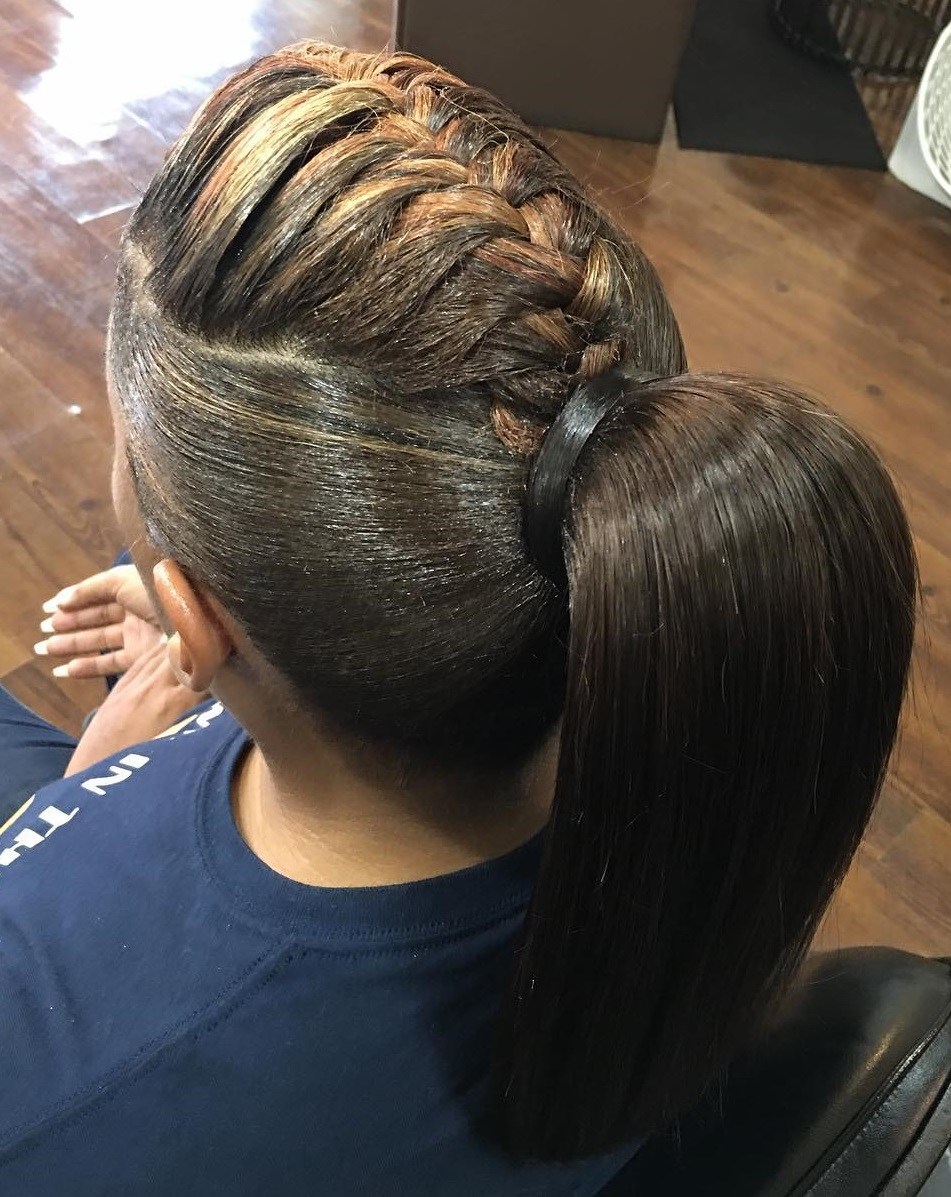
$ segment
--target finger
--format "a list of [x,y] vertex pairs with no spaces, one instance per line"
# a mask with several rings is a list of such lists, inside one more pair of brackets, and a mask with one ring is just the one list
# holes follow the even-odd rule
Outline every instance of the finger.
[[170,662],[167,649],[167,638],[163,637],[143,651],[136,660],[141,669],[142,674],[152,680],[175,681],[175,675]]
[[43,610],[50,614],[60,611],[73,611],[86,606],[111,602],[115,600],[119,588],[128,576],[128,571],[135,571],[135,566],[117,566],[110,569],[91,576],[74,585],[65,588],[43,605]]
[[125,616],[125,609],[119,603],[112,603],[86,607],[73,611],[58,611],[41,622],[40,630],[49,634],[73,632],[77,630],[121,624]]
[[74,657],[122,648],[124,643],[121,624],[103,628],[97,628],[70,634],[55,635],[34,645],[34,651],[37,655],[53,657]]
[[121,651],[101,654],[96,656],[75,658],[64,665],[60,665],[53,669],[53,676],[60,678],[85,679],[102,677],[123,672],[128,663],[125,660],[124,655]]

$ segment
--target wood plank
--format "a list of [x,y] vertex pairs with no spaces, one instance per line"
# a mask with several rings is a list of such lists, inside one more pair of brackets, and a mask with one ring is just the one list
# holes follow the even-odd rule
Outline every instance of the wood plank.
[[66,9],[54,0],[2,0],[2,15],[5,22],[13,31],[25,33],[44,45],[54,45],[58,36],[59,26],[64,19],[70,19]]
[[0,475],[0,543],[3,547],[4,580],[0,598],[0,618],[5,634],[5,652],[0,661],[0,676],[30,660],[38,626],[42,618],[41,604],[69,582],[88,576],[104,566],[103,559],[90,556],[63,526],[64,521],[31,496],[19,478]]
[[0,291],[6,291],[10,275],[25,273],[44,284],[48,290],[61,292],[70,297],[80,296],[109,280],[114,272],[114,258],[96,238],[35,187],[27,183],[10,168],[0,163]]
[[41,41],[31,37],[27,30],[15,26],[8,18],[4,16],[2,27],[3,35],[0,39],[0,79],[17,92],[33,83],[37,76],[49,69],[55,63],[55,55]]
[[922,809],[922,803],[891,775],[887,780],[868,829],[863,846],[862,862],[881,860],[897,838]]
[[[103,139],[87,146],[78,144],[47,124],[14,89],[8,82],[0,79],[0,161],[67,215],[78,221],[90,219],[123,204],[135,202],[140,195],[141,187],[126,171],[129,161],[118,154],[123,147],[119,139],[119,129],[103,130]],[[154,137],[127,117],[128,124],[138,129],[140,139],[155,143]],[[133,156],[131,163],[134,170],[138,164]]]
[[[49,292],[20,271],[7,285],[0,284],[0,346],[65,406],[78,404],[104,440],[111,439],[111,423],[106,396],[104,369],[104,320],[101,312],[91,315],[87,307],[93,298],[101,302],[102,288],[77,298]],[[104,286],[111,292],[111,281]]]
[[135,205],[123,205],[84,223],[87,229],[115,254],[118,255],[123,232],[135,209]]
[[65,404],[37,382],[20,364],[0,350],[0,468],[0,479],[14,487],[17,482],[43,514],[54,522],[96,562],[107,565],[117,549],[118,537],[110,495],[111,439],[102,437],[98,429],[77,404]]
[[15,445],[0,443],[0,469],[7,480],[17,479],[39,509],[78,544],[99,569],[108,565],[117,550],[118,540],[109,492],[111,465],[111,446],[84,426],[82,415],[69,415]]
[[819,948],[881,943],[929,955],[947,955],[951,941],[951,905],[948,900],[951,883],[951,825],[928,807],[922,807],[898,834],[886,852],[877,859],[864,846],[833,905],[816,941]]

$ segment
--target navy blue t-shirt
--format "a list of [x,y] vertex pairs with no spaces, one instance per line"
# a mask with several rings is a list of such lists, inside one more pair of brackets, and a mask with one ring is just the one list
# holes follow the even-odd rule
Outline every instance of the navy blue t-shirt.
[[232,821],[230,779],[248,739],[220,704],[210,704],[175,731],[37,792],[0,836],[0,1194],[48,1197],[270,1195],[506,1197],[510,1194],[595,1195],[633,1154],[633,1148],[570,1167],[514,1166],[479,1139],[472,1125],[483,1096],[492,1025],[539,857],[537,840],[498,860],[446,876],[399,886],[342,890],[307,886],[282,878],[250,852]]

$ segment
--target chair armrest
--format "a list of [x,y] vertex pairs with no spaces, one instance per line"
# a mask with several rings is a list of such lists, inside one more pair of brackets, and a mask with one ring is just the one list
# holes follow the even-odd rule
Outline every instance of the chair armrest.
[[[734,1065],[723,1092],[722,1109],[712,1100],[681,1122],[679,1144],[672,1135],[651,1139],[604,1193],[613,1197],[660,1194],[668,1197],[709,1192],[739,1197],[828,1197],[845,1194],[856,1197],[879,1192],[914,1193],[937,1162],[951,1134],[951,966],[947,960],[930,960],[888,948],[859,948],[812,956],[772,1025],[755,1048]],[[900,1173],[902,1188],[880,1188]]]

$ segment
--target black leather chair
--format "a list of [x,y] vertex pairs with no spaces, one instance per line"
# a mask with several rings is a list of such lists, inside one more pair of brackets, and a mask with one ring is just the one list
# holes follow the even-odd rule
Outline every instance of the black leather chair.
[[605,1192],[612,1197],[867,1197],[909,1197],[919,1192],[942,1158],[951,1137],[951,960],[932,960],[885,948],[860,948],[813,956],[770,1030],[753,1052],[733,1067],[721,1101],[702,1108],[681,1123],[679,1138],[652,1138]]

